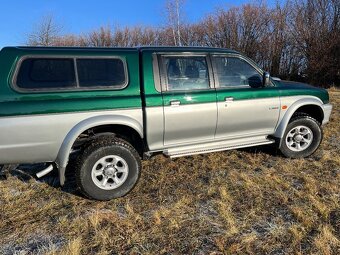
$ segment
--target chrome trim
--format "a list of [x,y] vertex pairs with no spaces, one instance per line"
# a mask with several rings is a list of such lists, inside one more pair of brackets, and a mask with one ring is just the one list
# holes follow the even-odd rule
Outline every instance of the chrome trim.
[[[122,90],[126,88],[129,84],[129,78],[127,64],[126,59],[122,57],[118,56],[78,56],[73,54],[69,55],[53,55],[43,54],[41,55],[38,54],[34,55],[25,55],[21,57],[16,63],[15,68],[13,75],[11,79],[10,86],[14,91],[27,94],[28,93],[66,92],[90,91],[113,90]],[[65,88],[38,89],[38,88],[33,89],[29,89],[21,88],[16,84],[18,72],[19,72],[21,65],[23,61],[32,58],[38,58],[45,59],[43,58],[58,59],[68,59],[73,60],[74,64],[75,72],[75,79],[76,85],[75,87]],[[122,85],[116,86],[99,86],[91,88],[85,87],[80,87],[79,84],[78,73],[76,61],[78,59],[118,59],[122,61],[124,69],[125,81]]]
[[226,97],[224,98],[225,102],[233,102],[234,100],[234,98],[232,97]]
[[258,135],[258,136],[238,138],[230,140],[212,141],[199,144],[195,145],[186,145],[168,149],[164,150],[163,153],[167,156],[174,158],[182,156],[193,155],[197,154],[214,152],[246,147],[255,146],[274,143],[276,141],[268,139],[265,135]]
[[174,101],[170,101],[170,105],[173,106],[178,106],[182,103],[178,100],[172,100]]

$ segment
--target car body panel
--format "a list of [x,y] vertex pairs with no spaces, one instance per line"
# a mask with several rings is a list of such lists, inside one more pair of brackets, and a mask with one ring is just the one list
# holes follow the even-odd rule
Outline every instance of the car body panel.
[[[214,92],[210,96],[214,99],[212,103],[196,104],[195,103],[189,104],[188,103],[175,106],[164,106],[164,147],[170,145],[192,143],[196,141],[202,141],[210,139],[214,139],[215,131],[216,130],[217,114],[216,97]],[[188,100],[184,97],[177,101]]]
[[298,108],[305,105],[313,105],[317,106],[322,107],[323,103],[322,103],[321,99],[314,96],[310,96],[306,95],[302,96],[298,96],[291,96],[281,97],[281,102],[282,106],[286,106],[286,110],[281,108],[281,112],[279,121],[279,125],[277,127],[275,131],[274,136],[278,138],[282,138],[284,134],[287,125],[288,125],[289,121]]
[[[221,88],[217,90],[218,114],[218,120],[215,138],[225,138],[225,139],[245,136],[273,134],[279,118],[280,108],[280,99],[278,90],[274,87],[266,87],[264,88],[258,88],[254,89],[250,88],[232,89],[234,88],[223,89]],[[233,100],[228,101],[224,100],[229,98]]]
[[[85,111],[102,110],[106,110],[122,108],[132,108],[141,107],[139,68],[139,58],[138,51],[129,49],[121,50],[114,49],[110,50],[73,49],[59,48],[54,49],[40,48],[5,48],[0,51],[0,96],[0,117],[6,116],[27,115]],[[23,57],[32,55],[39,56],[62,56],[66,57],[103,56],[117,56],[125,60],[128,66],[129,82],[127,88],[118,90],[110,89],[63,91],[39,92],[28,92],[16,91],[13,87],[13,77],[18,61]]]
[[[129,126],[134,129],[143,137],[143,125],[142,108],[136,108],[134,109],[123,109],[107,111],[91,111],[70,113],[54,114],[30,115],[24,116],[4,117],[0,118],[0,162],[4,164],[9,163],[24,163],[49,162],[56,161],[59,151],[64,150],[63,146],[69,149],[67,156],[70,151],[68,142],[64,145],[66,141],[72,141],[71,148],[75,139],[84,131],[88,128],[102,125],[113,124]],[[58,160],[63,162],[65,160]]]
[[328,91],[322,88],[318,88],[307,84],[297,82],[289,81],[284,81],[280,80],[282,81],[274,81],[276,86],[279,88],[281,97],[294,96],[313,96],[318,98],[325,104],[329,103],[329,96]]

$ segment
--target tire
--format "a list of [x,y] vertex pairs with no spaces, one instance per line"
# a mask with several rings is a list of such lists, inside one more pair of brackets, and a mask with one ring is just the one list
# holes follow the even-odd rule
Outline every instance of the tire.
[[79,156],[76,165],[76,179],[77,185],[81,192],[88,198],[98,200],[108,200],[124,196],[130,192],[134,187],[139,179],[141,168],[141,160],[136,150],[127,142],[121,139],[109,136],[95,140],[85,148],[83,154]]
[[307,157],[311,155],[316,151],[320,144],[322,140],[323,136],[321,125],[318,121],[306,114],[296,114],[291,120],[287,126],[283,137],[281,141],[280,150],[286,157],[291,158],[303,158]]

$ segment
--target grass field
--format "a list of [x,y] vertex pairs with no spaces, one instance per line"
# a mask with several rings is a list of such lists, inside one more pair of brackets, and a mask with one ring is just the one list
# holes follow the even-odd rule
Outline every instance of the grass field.
[[330,123],[325,126],[323,142],[318,151],[309,158],[294,160],[285,158],[270,147],[265,147],[230,151],[186,157],[171,160],[160,155],[144,162],[142,176],[136,188],[127,197],[107,202],[91,201],[83,198],[74,188],[74,181],[70,180],[65,187],[59,188],[55,176],[38,181],[33,177],[34,170],[22,171],[24,166],[12,171],[7,180],[0,181],[0,254],[255,254],[340,254],[340,91],[334,89],[329,91],[334,108]]

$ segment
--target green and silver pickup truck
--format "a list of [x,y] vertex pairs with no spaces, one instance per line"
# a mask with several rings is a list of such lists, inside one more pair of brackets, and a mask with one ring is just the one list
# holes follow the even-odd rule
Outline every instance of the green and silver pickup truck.
[[[6,47],[0,51],[0,164],[12,164],[49,162],[49,166],[36,175],[43,176],[54,169],[58,171],[61,185],[65,183],[65,171],[74,171],[79,188],[89,199],[108,200],[126,195],[135,185],[140,175],[142,158],[147,158],[157,153],[161,153],[172,158],[181,156],[269,144],[277,146],[284,155],[291,158],[308,157],[318,148],[322,139],[322,125],[328,122],[332,108],[326,90],[299,83],[282,81],[261,70],[253,61],[237,52],[225,49],[198,47],[150,47],[128,48]],[[76,155],[76,167],[71,169],[66,168],[71,154]]]

